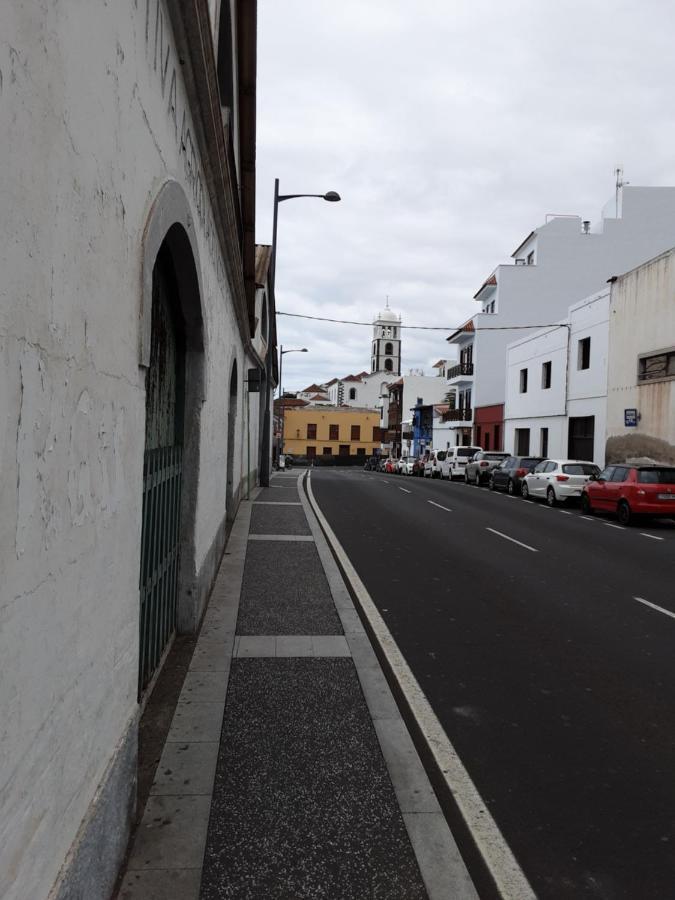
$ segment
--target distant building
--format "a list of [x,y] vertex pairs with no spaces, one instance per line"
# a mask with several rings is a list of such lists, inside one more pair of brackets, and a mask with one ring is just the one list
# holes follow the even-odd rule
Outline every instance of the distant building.
[[675,244],[675,187],[626,187],[620,189],[618,203],[613,200],[604,208],[599,226],[593,228],[578,216],[554,216],[530,233],[512,254],[513,264],[497,266],[473,297],[481,306],[481,311],[447,340],[460,350],[460,362],[448,372],[448,385],[455,395],[455,443],[484,443],[487,434],[492,448],[503,448],[506,346],[528,333],[522,326],[547,325],[565,315],[569,304],[602,289],[608,278],[665,251]]
[[314,460],[329,462],[331,457],[360,457],[367,458],[380,448],[380,416],[378,411],[346,407],[302,407],[296,406],[285,410],[284,439],[284,452]]
[[447,385],[443,378],[419,375],[406,375],[388,385],[386,398],[384,398],[382,411],[383,447],[391,456],[412,455],[414,442],[414,423],[413,410],[418,407],[442,402],[447,391]]
[[609,350],[606,463],[622,462],[629,458],[646,456],[661,462],[675,463],[675,249],[671,249],[617,278],[611,286],[609,321]]

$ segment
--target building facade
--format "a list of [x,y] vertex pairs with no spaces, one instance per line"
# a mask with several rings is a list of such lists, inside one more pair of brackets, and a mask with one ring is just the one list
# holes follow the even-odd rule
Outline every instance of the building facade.
[[622,462],[631,457],[646,457],[675,465],[675,250],[671,250],[620,276],[612,283],[609,319],[609,353],[606,457],[608,463]]
[[504,448],[504,419],[506,346],[527,334],[525,327],[544,326],[555,322],[565,315],[570,304],[601,290],[609,278],[671,247],[675,241],[675,187],[626,187],[620,189],[618,205],[613,202],[604,207],[599,225],[593,227],[579,216],[555,216],[529,234],[512,255],[513,264],[497,266],[474,296],[482,311],[472,317],[471,322],[447,339],[460,350],[460,369],[447,380],[457,394],[457,408],[462,394],[466,403],[457,424],[457,444],[466,441],[466,432],[470,427],[474,443],[485,445],[487,435],[491,449]]
[[284,437],[284,452],[297,456],[306,457],[308,461],[331,462],[334,457],[354,457],[366,459],[380,449],[380,413],[372,410],[344,407],[311,406],[302,408],[293,408],[285,410]]
[[[571,306],[567,317],[558,324],[512,343],[507,349],[504,448],[514,454],[590,460],[603,467],[605,462],[605,444],[609,318],[609,287]],[[477,441],[482,436],[476,427]]]
[[255,160],[256,3],[233,0],[123,0],[110,4],[2,4],[0,14],[3,117],[14,124],[2,134],[0,245],[5,248],[0,325],[1,508],[0,687],[0,896],[7,900],[77,897],[108,899],[126,848],[135,799],[139,704],[175,632],[197,629],[239,500],[255,482],[269,455],[270,414],[264,407],[275,372],[273,314],[264,284],[258,285],[254,231]]

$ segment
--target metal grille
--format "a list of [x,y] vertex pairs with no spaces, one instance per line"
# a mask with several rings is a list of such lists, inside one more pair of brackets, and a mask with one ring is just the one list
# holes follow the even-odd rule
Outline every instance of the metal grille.
[[140,634],[139,695],[149,682],[161,659],[162,654],[176,626],[177,582],[179,546],[182,457],[182,447],[170,446],[145,451],[144,460],[140,586]]

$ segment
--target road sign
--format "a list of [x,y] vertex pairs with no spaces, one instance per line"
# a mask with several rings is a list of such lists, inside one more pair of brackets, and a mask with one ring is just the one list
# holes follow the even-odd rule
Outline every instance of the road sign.
[[624,410],[624,421],[625,427],[636,427],[638,424],[638,410],[635,408],[628,408]]

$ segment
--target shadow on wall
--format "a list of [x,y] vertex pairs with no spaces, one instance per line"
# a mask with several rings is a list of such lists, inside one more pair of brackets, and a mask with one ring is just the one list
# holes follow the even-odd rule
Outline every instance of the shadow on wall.
[[661,439],[641,434],[626,434],[608,438],[606,445],[606,465],[624,462],[628,459],[644,457],[648,457],[660,463],[675,465],[675,446]]

